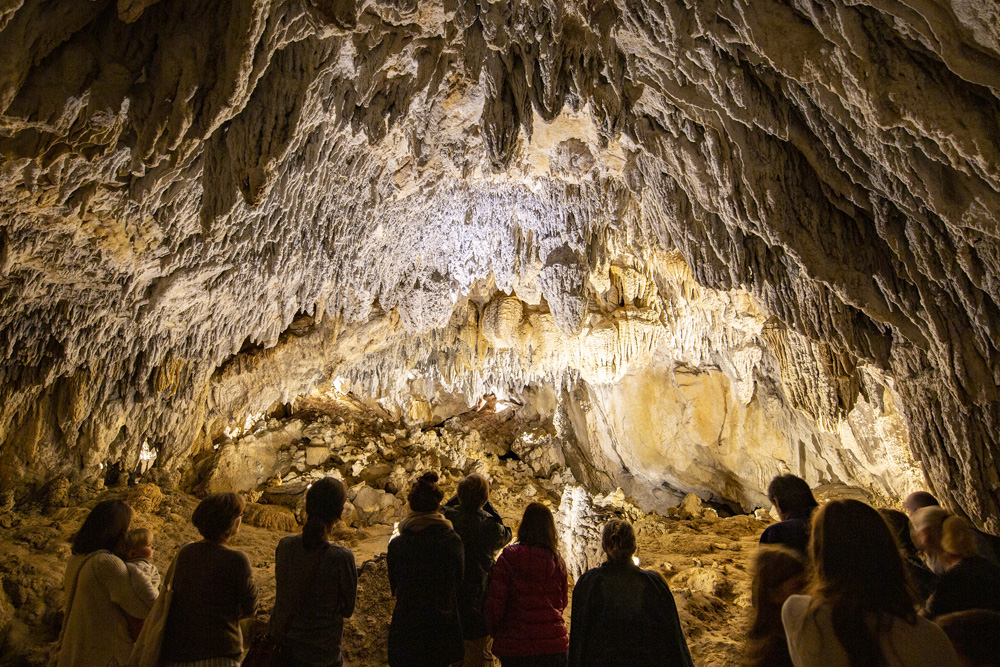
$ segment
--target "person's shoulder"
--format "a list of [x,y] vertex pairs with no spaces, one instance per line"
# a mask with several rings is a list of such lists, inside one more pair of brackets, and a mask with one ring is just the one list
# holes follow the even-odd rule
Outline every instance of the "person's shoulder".
[[88,568],[99,577],[121,575],[127,575],[128,569],[125,562],[111,551],[101,550],[93,554],[89,559],[82,563],[81,568],[81,572]]
[[349,548],[342,545],[331,543],[327,550],[326,557],[327,560],[335,561],[348,560],[354,561],[354,554]]
[[302,542],[302,538],[301,534],[295,534],[286,536],[280,539],[276,548],[276,550],[281,552],[301,546]]
[[784,625],[789,630],[791,626],[800,624],[802,619],[807,615],[813,604],[813,598],[808,595],[792,595],[783,603],[781,614]]

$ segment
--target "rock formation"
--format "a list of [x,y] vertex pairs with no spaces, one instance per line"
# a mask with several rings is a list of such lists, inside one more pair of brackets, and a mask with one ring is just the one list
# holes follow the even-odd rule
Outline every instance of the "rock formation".
[[[256,415],[337,380],[363,400],[380,401],[388,417],[447,418],[449,401],[477,402],[485,393],[529,403],[565,432],[567,464],[596,491],[633,483],[635,496],[692,491],[742,505],[760,504],[764,478],[786,468],[817,482],[858,484],[892,497],[920,481],[908,449],[941,499],[992,532],[1000,532],[1000,476],[995,465],[1000,427],[1000,251],[995,220],[1000,208],[1000,12],[988,0],[869,2],[523,0],[511,3],[468,0],[285,0],[26,2],[0,5],[0,487],[18,491],[61,474],[76,480],[136,466],[143,450],[163,479],[191,467]],[[637,402],[655,392],[656,418],[636,419]]]

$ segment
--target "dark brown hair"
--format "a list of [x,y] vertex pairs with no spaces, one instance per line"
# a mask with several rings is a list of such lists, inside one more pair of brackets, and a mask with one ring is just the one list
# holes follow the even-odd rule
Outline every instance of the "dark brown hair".
[[483,507],[489,498],[490,485],[486,477],[478,473],[472,473],[461,480],[457,488],[457,495],[462,506],[470,508],[478,509]]
[[245,501],[241,496],[235,493],[217,493],[209,496],[199,503],[192,516],[192,522],[205,539],[214,542],[218,541],[225,536],[233,527],[236,521],[243,513],[245,506]]
[[[880,634],[886,632],[893,617],[912,624],[916,622],[915,605],[908,586],[902,559],[897,543],[886,523],[875,509],[857,500],[843,499],[831,501],[820,508],[814,518],[810,549],[814,566],[814,575],[810,590],[815,597],[830,605],[834,634],[845,650],[850,667],[881,667],[886,664],[879,638]],[[878,620],[873,627],[866,621],[872,614]]]
[[517,534],[518,543],[531,546],[545,547],[558,556],[558,541],[556,528],[552,512],[544,505],[537,502],[532,502],[525,508]]
[[408,494],[408,503],[411,509],[416,512],[432,512],[437,511],[443,498],[443,493],[437,485],[439,477],[435,471],[427,471],[415,480]]
[[610,562],[620,562],[629,560],[636,551],[636,540],[632,525],[620,519],[611,519],[605,525],[602,532],[602,547]]
[[791,664],[781,618],[782,600],[775,600],[774,592],[787,582],[800,576],[804,587],[807,568],[804,558],[795,550],[779,545],[766,545],[759,548],[753,559],[754,577],[752,587],[753,616],[746,646],[750,665],[757,667],[767,667]]
[[325,541],[327,526],[336,521],[342,516],[346,500],[346,491],[342,482],[332,477],[324,477],[311,485],[306,494],[306,511],[307,519],[302,532],[304,549],[309,550],[317,548]]
[[779,506],[782,512],[800,512],[816,507],[817,503],[807,483],[800,477],[790,474],[785,474],[773,478],[769,484],[767,490],[768,499]]
[[125,502],[115,499],[100,501],[86,517],[81,527],[73,537],[71,550],[72,554],[87,554],[102,549],[114,552],[128,532],[133,510]]

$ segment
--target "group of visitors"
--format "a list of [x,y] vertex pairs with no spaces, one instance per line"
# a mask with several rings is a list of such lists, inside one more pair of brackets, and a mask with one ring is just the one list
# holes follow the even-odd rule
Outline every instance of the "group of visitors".
[[569,603],[569,579],[566,564],[560,553],[556,525],[550,509],[534,501],[525,508],[515,542],[498,553],[513,537],[489,501],[489,482],[479,474],[468,475],[459,485],[457,496],[442,507],[443,497],[436,473],[429,472],[419,477],[408,495],[411,514],[399,524],[399,535],[389,543],[388,560],[390,587],[396,603],[389,630],[389,663],[391,667],[476,667],[494,664],[494,655],[503,667],[592,667],[664,665],[688,667],[692,664],[670,589],[660,575],[640,569],[632,560],[637,546],[632,526],[619,519],[606,523],[601,542],[608,561],[582,575],[575,587],[572,606],[572,632],[568,631],[563,615]]
[[1000,567],[976,552],[977,535],[968,521],[946,511],[926,491],[910,495],[903,504],[909,515],[893,510],[876,510],[861,501],[848,499],[830,501],[820,507],[805,481],[790,474],[774,478],[767,492],[781,520],[765,529],[754,562],[755,575],[752,594],[754,614],[747,645],[750,662],[754,667],[1000,667]]
[[[568,570],[560,553],[554,516],[544,504],[527,505],[515,537],[489,502],[489,483],[483,475],[469,474],[446,505],[436,472],[418,476],[407,495],[410,511],[387,548],[388,577],[395,605],[389,629],[388,652],[390,667],[494,666],[494,655],[503,667],[693,666],[671,592],[660,574],[640,569],[633,559],[637,542],[630,523],[608,520],[601,534],[606,563],[581,575],[572,594],[572,627],[568,631],[563,615],[570,602]],[[912,494],[903,505],[908,513],[876,509],[856,500],[835,500],[819,506],[805,481],[785,474],[773,480],[767,492],[781,520],[765,529],[754,561],[753,620],[747,639],[749,663],[757,667],[1000,667],[1000,567],[977,552],[978,535],[966,520],[945,511],[929,493]],[[132,510],[120,500],[98,502],[75,535],[65,577],[65,610],[58,667],[122,667],[133,663],[143,621],[166,590],[170,592],[158,664],[168,667],[239,667],[244,649],[239,620],[255,613],[258,596],[247,555],[228,546],[240,527],[245,501],[235,493],[209,495],[194,511],[191,521],[204,539],[182,546],[162,581],[152,564],[153,536],[147,529],[130,530]],[[268,632],[288,667],[340,667],[343,620],[353,614],[358,582],[353,552],[330,542],[333,529],[343,512],[347,495],[341,481],[327,477],[313,484],[306,493],[306,521],[301,534],[280,539],[275,555],[276,598]]]

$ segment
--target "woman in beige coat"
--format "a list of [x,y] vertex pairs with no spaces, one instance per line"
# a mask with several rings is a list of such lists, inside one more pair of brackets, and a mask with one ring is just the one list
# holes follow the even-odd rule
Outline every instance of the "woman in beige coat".
[[126,620],[126,614],[139,619],[147,616],[157,596],[157,591],[144,579],[130,579],[125,563],[113,551],[128,531],[132,513],[131,507],[119,500],[106,500],[95,506],[73,538],[72,555],[69,560],[64,581],[65,610],[57,667],[119,667],[126,664],[133,647]]

